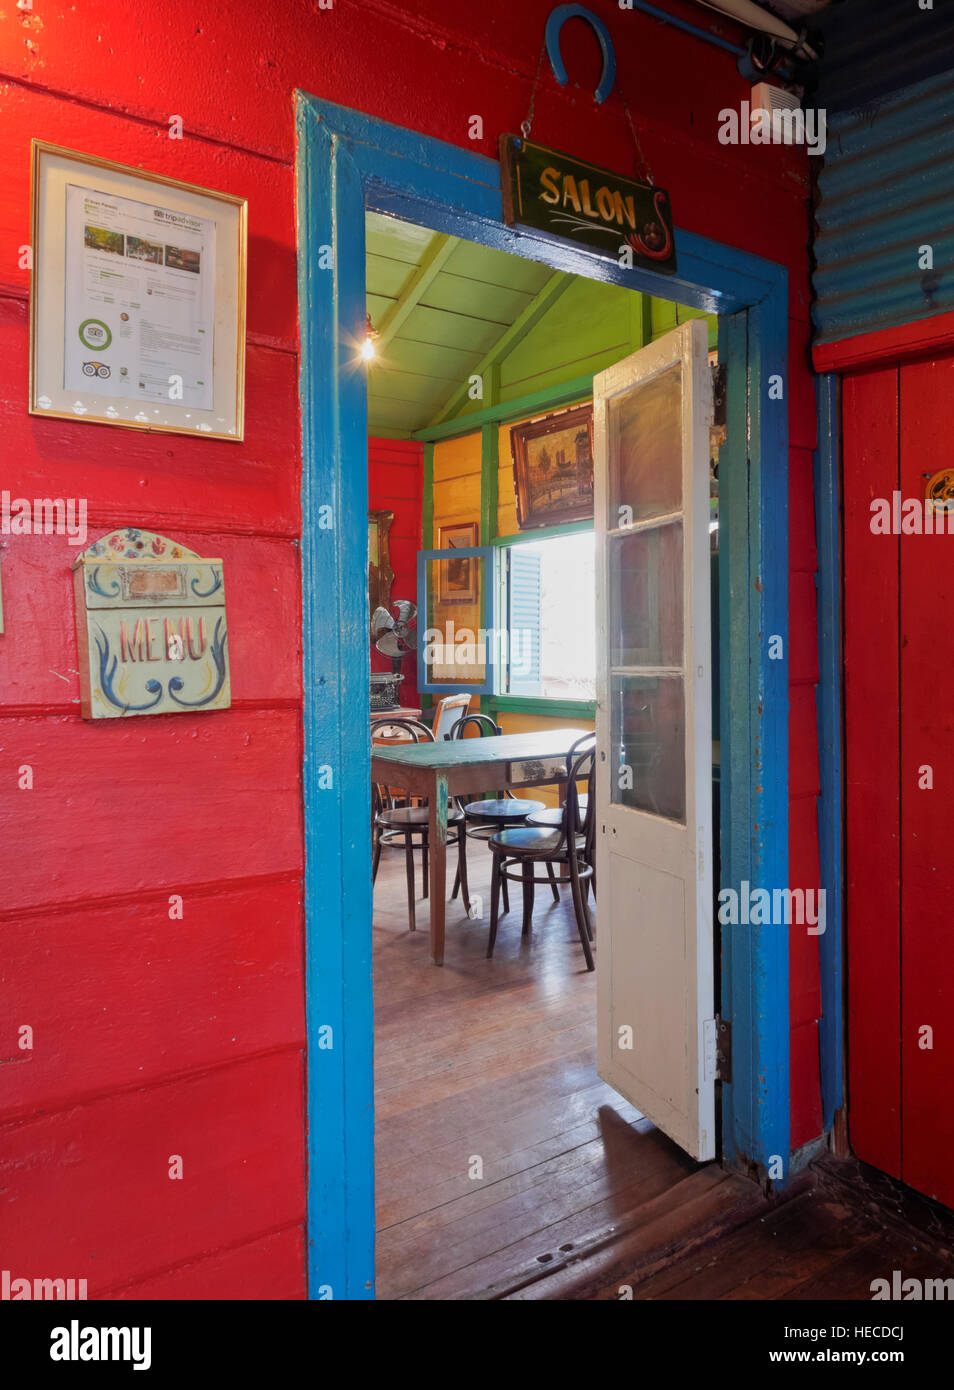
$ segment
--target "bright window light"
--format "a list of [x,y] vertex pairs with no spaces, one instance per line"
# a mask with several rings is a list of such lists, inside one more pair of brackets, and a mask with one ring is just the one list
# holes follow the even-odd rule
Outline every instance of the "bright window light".
[[593,700],[595,696],[595,538],[592,530],[511,546],[507,555],[507,606],[509,637],[508,693],[540,698]]

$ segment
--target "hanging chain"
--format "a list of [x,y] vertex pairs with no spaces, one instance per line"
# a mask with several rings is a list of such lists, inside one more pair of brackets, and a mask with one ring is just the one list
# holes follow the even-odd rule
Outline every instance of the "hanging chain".
[[[523,140],[529,140],[533,123],[536,96],[541,73],[543,59],[546,48],[545,39],[540,48],[531,94],[528,114],[520,127]],[[620,97],[633,139],[641,169],[641,174],[651,186],[656,186],[652,170],[641,146],[627,102],[620,92]]]
[[656,186],[652,170],[640,144],[628,105],[621,93],[620,97],[635,145],[639,161],[642,167],[642,176],[647,179],[650,186]]
[[532,88],[529,109],[527,117],[521,124],[521,133],[524,140],[529,140],[534,113],[535,100],[541,72],[543,58],[546,46],[545,40],[541,45]]

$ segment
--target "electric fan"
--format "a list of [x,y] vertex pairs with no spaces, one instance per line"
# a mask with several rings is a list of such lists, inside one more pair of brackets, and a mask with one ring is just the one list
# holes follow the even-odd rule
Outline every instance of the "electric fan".
[[418,607],[410,600],[396,599],[391,602],[391,611],[381,606],[376,608],[372,617],[372,633],[376,649],[392,659],[392,674],[372,673],[370,678],[371,684],[370,703],[372,711],[392,709],[399,705],[398,687],[403,678],[401,667],[404,657],[416,650],[416,638],[415,623]]

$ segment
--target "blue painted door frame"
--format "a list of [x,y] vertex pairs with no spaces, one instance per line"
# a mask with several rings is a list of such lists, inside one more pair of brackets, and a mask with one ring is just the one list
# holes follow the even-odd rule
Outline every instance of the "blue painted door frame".
[[[630,269],[504,226],[497,162],[300,93],[297,100],[302,442],[302,535],[308,1176],[308,1271],[310,1298],[373,1298],[373,1145],[370,843],[368,809],[370,757],[366,718],[369,665],[367,618],[367,412],[365,370],[358,351],[365,332],[365,211],[376,210],[583,275],[718,313],[730,392],[728,438],[720,473],[720,551],[722,760],[722,887],[780,887],[788,884],[788,661],[768,660],[768,638],[778,634],[788,652],[788,396],[769,395],[769,377],[787,378],[787,272],[782,266],[677,229],[678,277]],[[789,1060],[788,935],[778,927],[723,927],[722,1014],[733,1023],[733,1082],[722,1086],[724,1163],[764,1176],[773,1159],[789,1164]]]
[[842,660],[842,599],[840,415],[840,381],[834,373],[816,376],[818,443],[813,467],[818,565],[818,606],[819,679],[817,689],[817,707],[821,794],[818,807],[821,886],[825,890],[827,931],[819,938],[821,997],[821,1017],[819,1021],[819,1050],[823,1130],[831,1129],[836,1112],[844,1105],[844,1030],[845,1024],[843,938],[843,723],[841,674]]

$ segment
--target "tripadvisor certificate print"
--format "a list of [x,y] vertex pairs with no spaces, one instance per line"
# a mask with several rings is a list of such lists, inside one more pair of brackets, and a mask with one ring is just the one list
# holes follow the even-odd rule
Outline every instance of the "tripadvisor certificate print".
[[71,185],[66,189],[66,293],[64,387],[68,390],[141,401],[144,408],[136,418],[145,423],[151,420],[150,403],[174,401],[201,411],[213,409],[213,346],[215,265],[215,222],[209,219]]

